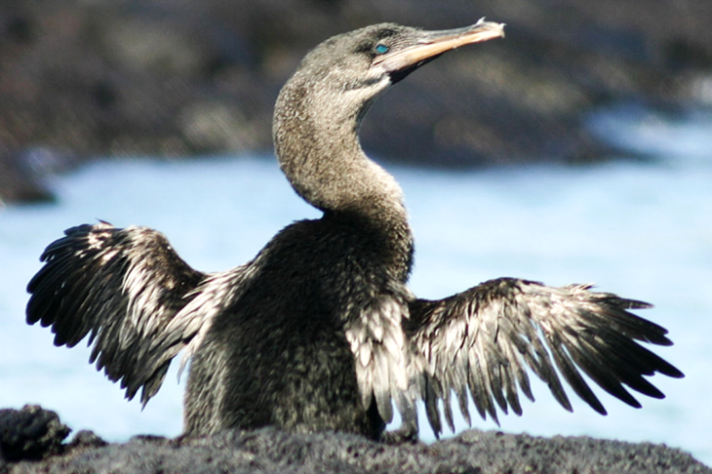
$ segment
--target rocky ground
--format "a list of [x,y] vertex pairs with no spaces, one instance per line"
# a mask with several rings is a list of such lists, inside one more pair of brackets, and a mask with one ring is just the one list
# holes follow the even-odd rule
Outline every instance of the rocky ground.
[[0,474],[61,473],[100,473],[111,472],[148,474],[236,472],[243,473],[464,473],[472,474],[505,473],[576,473],[580,474],[625,473],[647,474],[670,473],[709,474],[711,470],[683,451],[649,443],[636,444],[579,437],[562,437],[546,438],[471,430],[431,445],[415,444],[387,445],[370,441],[358,436],[329,433],[309,435],[291,435],[272,429],[264,429],[250,432],[228,431],[210,437],[174,439],[140,436],[120,444],[109,444],[87,430],[78,432],[68,444],[63,442],[71,430],[62,424],[55,413],[36,406],[27,406],[21,410],[0,410]]
[[486,14],[489,19],[507,23],[507,38],[452,53],[409,78],[377,103],[363,127],[363,141],[372,154],[392,160],[449,167],[517,163],[527,160],[588,161],[604,158],[613,152],[585,129],[583,121],[592,107],[614,102],[637,101],[675,108],[690,103],[712,103],[712,30],[708,26],[712,3],[695,0],[650,0],[643,8],[639,2],[611,0],[480,1],[319,0],[201,1],[124,0],[115,2],[36,0],[0,3],[0,198],[8,202],[47,200],[52,196],[42,185],[42,175],[97,156],[184,155],[271,150],[271,108],[280,87],[308,49],[329,36],[372,23],[391,21],[433,29],[463,26]]

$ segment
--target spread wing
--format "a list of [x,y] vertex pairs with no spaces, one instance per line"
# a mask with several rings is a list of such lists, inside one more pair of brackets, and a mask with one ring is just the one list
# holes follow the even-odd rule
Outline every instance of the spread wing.
[[683,377],[680,371],[635,341],[671,346],[666,329],[626,311],[650,307],[646,303],[621,298],[613,294],[589,291],[591,285],[573,285],[556,288],[525,280],[502,278],[489,281],[456,295],[439,301],[416,300],[410,304],[410,318],[403,323],[416,355],[411,365],[420,364],[421,373],[420,396],[424,399],[429,420],[437,436],[442,430],[437,403],[442,398],[446,419],[453,430],[450,396],[455,393],[464,417],[470,422],[467,394],[468,388],[480,416],[486,419],[487,413],[498,423],[496,405],[506,414],[509,408],[521,415],[519,391],[533,401],[527,372],[528,368],[547,384],[556,400],[568,411],[572,409],[557,372],[561,374],[577,395],[599,413],[607,413],[582,376],[582,372],[613,396],[634,407],[641,406],[623,385],[653,398],[663,398],[664,394],[644,378],[658,372],[673,377]]
[[190,268],[176,253],[163,235],[151,229],[140,227],[117,228],[103,222],[96,225],[82,225],[68,229],[65,236],[49,245],[41,257],[45,264],[29,283],[28,290],[32,295],[27,306],[27,322],[32,325],[39,321],[43,327],[51,326],[55,336],[54,344],[72,347],[89,334],[89,344],[93,344],[90,362],[95,362],[113,382],[120,380],[128,399],[133,398],[139,388],[143,387],[141,399],[144,404],[158,391],[172,358],[201,330],[203,315],[198,311],[190,311],[187,317],[176,318],[176,314],[197,296],[196,288],[207,276]]

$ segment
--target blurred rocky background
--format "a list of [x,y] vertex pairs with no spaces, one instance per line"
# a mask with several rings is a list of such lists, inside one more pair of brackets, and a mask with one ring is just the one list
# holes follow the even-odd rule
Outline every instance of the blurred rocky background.
[[435,30],[463,26],[482,17],[507,23],[506,38],[454,52],[409,78],[375,104],[361,132],[365,148],[375,157],[421,165],[454,166],[509,165],[527,161],[587,162],[611,157],[616,151],[589,132],[585,125],[587,115],[596,107],[630,102],[675,111],[689,106],[712,106],[712,2],[701,0],[543,0],[535,2],[522,0],[408,0],[202,0],[27,0],[0,2],[0,203],[52,200],[51,193],[43,187],[43,177],[97,157],[160,156],[170,158],[224,153],[271,152],[271,110],[279,89],[309,49],[331,35],[386,20]]

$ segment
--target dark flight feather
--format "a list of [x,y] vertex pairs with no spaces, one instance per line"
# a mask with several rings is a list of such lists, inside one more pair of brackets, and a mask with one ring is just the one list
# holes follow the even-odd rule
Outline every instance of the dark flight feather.
[[150,350],[153,340],[160,336],[176,313],[193,298],[190,294],[206,276],[192,269],[180,259],[162,234],[147,228],[135,227],[119,229],[103,222],[95,225],[83,225],[67,229],[64,237],[49,245],[40,258],[46,263],[28,284],[28,290],[32,295],[27,307],[27,323],[51,326],[55,336],[55,344],[72,347],[89,335],[89,344],[93,346],[90,359],[114,381],[120,381],[129,400],[143,387],[142,402],[146,402],[160,387],[171,359],[196,333],[185,333],[171,345],[163,347],[160,351]]
[[[591,292],[589,285],[572,285],[556,288],[529,281],[505,278],[485,282],[462,293],[438,301],[416,300],[410,304],[410,319],[403,323],[417,354],[425,360],[426,374],[432,385],[441,387],[439,391],[422,394],[433,429],[439,434],[441,427],[436,406],[439,401],[449,403],[449,392],[454,391],[462,401],[465,389],[459,382],[463,372],[468,373],[469,391],[480,415],[498,422],[496,406],[506,414],[510,407],[517,415],[522,413],[517,394],[520,389],[528,398],[533,399],[525,367],[531,370],[548,385],[553,395],[565,409],[572,410],[558,374],[573,388],[574,392],[597,412],[606,414],[605,409],[580,373],[585,374],[607,392],[629,405],[640,408],[640,404],[623,386],[655,398],[662,398],[663,394],[643,377],[659,372],[672,377],[683,377],[681,372],[641,345],[637,341],[668,346],[667,330],[626,310],[650,307],[646,303],[624,299],[608,293]],[[446,407],[445,414],[449,425],[452,415]],[[465,408],[463,415],[469,417]]]

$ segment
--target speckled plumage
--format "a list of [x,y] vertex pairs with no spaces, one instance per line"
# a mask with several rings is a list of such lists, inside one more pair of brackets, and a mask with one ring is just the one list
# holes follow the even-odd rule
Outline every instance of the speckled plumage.
[[183,348],[191,362],[185,405],[185,433],[206,434],[229,428],[249,429],[273,425],[292,432],[343,431],[379,438],[392,415],[392,402],[396,403],[411,434],[417,425],[413,403],[424,399],[429,420],[436,434],[443,430],[437,403],[443,399],[446,421],[452,426],[450,398],[454,393],[468,421],[467,396],[469,391],[480,415],[497,420],[497,408],[521,414],[518,391],[532,398],[527,369],[545,381],[564,408],[571,409],[555,367],[578,395],[601,414],[606,411],[578,372],[582,371],[611,394],[629,404],[640,406],[622,384],[658,399],[664,395],[642,377],[658,372],[678,378],[682,373],[635,341],[667,345],[666,330],[626,311],[647,305],[577,285],[555,288],[528,281],[505,278],[489,281],[446,299],[435,301],[418,300],[405,286],[412,266],[413,242],[400,187],[388,173],[365,156],[358,141],[358,128],[369,106],[379,94],[417,68],[456,46],[502,36],[502,25],[482,22],[464,29],[433,33],[392,24],[376,25],[331,38],[310,52],[279,95],[274,116],[274,142],[281,168],[299,196],[324,212],[323,218],[297,222],[280,231],[252,261],[223,273],[205,274],[189,268],[157,231],[138,227],[118,229],[106,223],[74,227],[47,248],[41,259],[46,263],[29,284],[28,322],[52,327],[57,345],[73,346],[89,334],[93,358],[112,380],[120,380],[130,399],[141,389],[144,404],[159,390],[171,359]]

